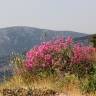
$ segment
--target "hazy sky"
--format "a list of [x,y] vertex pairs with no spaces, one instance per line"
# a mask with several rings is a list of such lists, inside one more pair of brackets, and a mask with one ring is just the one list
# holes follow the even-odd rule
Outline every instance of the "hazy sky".
[[29,26],[43,28],[59,30],[69,30],[82,32],[87,33],[96,33],[96,0],[0,0],[0,27],[17,26]]

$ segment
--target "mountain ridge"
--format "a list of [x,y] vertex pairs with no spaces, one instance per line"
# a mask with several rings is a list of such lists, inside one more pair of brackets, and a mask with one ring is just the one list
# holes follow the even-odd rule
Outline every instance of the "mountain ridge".
[[70,36],[74,38],[77,37],[75,38],[80,37],[86,36],[89,34],[85,34],[71,31],[57,31],[45,29],[41,29],[32,27],[22,26],[13,26],[15,27],[0,28],[0,53],[3,55],[9,55],[10,53],[15,51],[18,52],[30,49],[31,48],[35,45],[40,43],[41,42],[53,39],[56,38],[63,37],[67,38],[66,37]]
[[34,27],[28,26],[10,26],[8,27],[4,27],[2,28],[1,26],[0,31],[1,29],[5,29],[18,28],[25,28],[38,29],[43,30],[54,31],[52,32],[56,31],[54,32],[59,31],[68,32],[72,32],[84,34],[86,33],[76,31],[70,30],[58,30],[45,28]]

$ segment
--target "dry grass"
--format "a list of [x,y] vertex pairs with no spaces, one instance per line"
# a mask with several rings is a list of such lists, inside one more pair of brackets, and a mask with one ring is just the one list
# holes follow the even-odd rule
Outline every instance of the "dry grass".
[[[23,88],[27,89],[30,88],[34,89],[34,88],[38,89],[42,89],[42,90],[46,89],[50,89],[58,92],[68,94],[68,96],[96,96],[96,94],[94,95],[90,94],[92,95],[82,95],[82,93],[81,93],[79,88],[78,85],[78,83],[79,85],[78,80],[74,80],[74,78],[72,79],[71,80],[70,84],[66,82],[61,82],[64,80],[60,81],[62,80],[59,81],[58,79],[49,77],[44,79],[40,79],[37,81],[32,82],[28,85],[24,83],[21,77],[22,76],[15,76],[11,79],[9,80],[11,81],[8,81],[0,85],[0,88],[1,90],[5,88],[11,89],[18,88]],[[1,94],[0,96],[2,96]]]

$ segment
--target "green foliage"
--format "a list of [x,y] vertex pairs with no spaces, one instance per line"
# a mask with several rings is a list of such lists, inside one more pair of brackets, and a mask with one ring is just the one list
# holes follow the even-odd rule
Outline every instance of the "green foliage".
[[96,47],[96,34],[94,35],[93,36],[91,40],[91,42],[92,42],[94,47]]
[[60,53],[54,54],[54,62],[52,63],[54,63],[52,67],[54,70],[58,70],[63,72],[64,73],[62,74],[67,73],[70,71],[70,67],[71,61],[72,52],[71,48],[65,48],[67,49],[62,49],[62,51]]
[[56,76],[56,71],[52,69],[41,69],[33,71],[28,71],[30,75],[34,74],[33,75],[38,77],[41,78],[46,78],[52,76]]
[[91,62],[86,62],[84,63],[84,62],[79,64],[75,64],[71,66],[71,71],[73,75],[74,73],[77,77],[81,78],[84,78],[91,73],[91,72],[93,68],[93,63]]
[[83,92],[84,91],[86,93],[95,92],[96,90],[96,61],[93,66],[93,68],[88,76],[87,75],[85,79],[83,78],[80,83],[81,86],[80,86]]

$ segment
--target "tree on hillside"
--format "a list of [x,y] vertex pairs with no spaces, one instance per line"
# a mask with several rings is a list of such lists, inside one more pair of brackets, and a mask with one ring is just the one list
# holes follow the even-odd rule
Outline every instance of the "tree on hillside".
[[96,35],[95,33],[92,37],[91,42],[93,43],[93,47],[96,47]]

